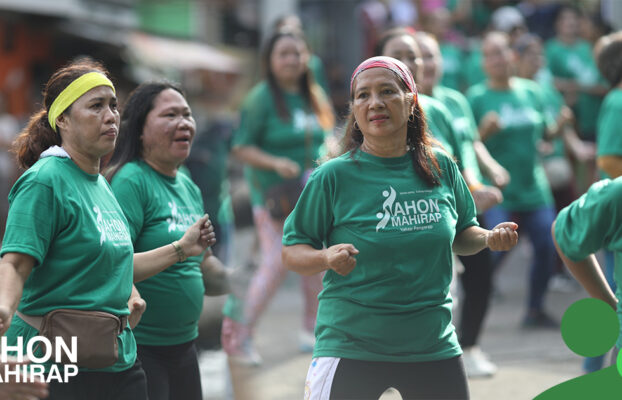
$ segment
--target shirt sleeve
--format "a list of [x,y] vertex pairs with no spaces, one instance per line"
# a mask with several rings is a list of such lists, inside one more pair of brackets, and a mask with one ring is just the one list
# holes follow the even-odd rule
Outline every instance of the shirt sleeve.
[[607,248],[609,244],[622,238],[622,226],[619,222],[622,217],[622,206],[619,201],[622,195],[622,179],[611,180],[605,179],[592,185],[587,192],[564,209],[558,214],[555,224],[555,238],[562,252],[573,261],[579,261],[602,248]]
[[556,114],[555,116],[548,112],[547,113],[545,96],[544,92],[540,86],[535,86],[533,92],[535,99],[534,103],[537,109],[541,114],[543,118],[546,128],[550,131],[556,130],[557,125],[556,118]]
[[244,102],[241,108],[240,113],[239,123],[233,134],[232,143],[233,147],[244,146],[261,146],[261,138],[265,128],[265,122],[267,115],[264,106],[268,100],[259,98],[256,93],[252,93]]
[[456,211],[458,216],[456,226],[456,235],[471,226],[478,226],[476,209],[474,201],[466,183],[456,165],[453,161],[447,159],[448,169],[448,173],[452,181],[455,199]]
[[326,242],[329,233],[333,224],[332,201],[335,186],[331,184],[329,177],[317,170],[315,170],[311,175],[294,209],[285,222],[282,242],[284,246],[289,246],[297,244],[307,244],[316,249],[321,249]]
[[451,114],[445,107],[441,113],[442,119],[441,117],[443,127],[441,128],[445,130],[446,140],[453,149],[453,154],[458,164],[459,169],[462,170],[464,169],[463,160],[463,156],[462,147],[459,143],[456,133],[454,129],[451,117]]
[[10,206],[7,219],[5,234],[0,252],[0,256],[10,252],[27,254],[33,257],[38,265],[42,263],[54,238],[62,225],[63,209],[61,204],[56,200],[53,188],[44,184],[26,179],[16,184],[9,195]]
[[479,141],[480,139],[478,128],[472,109],[466,97],[461,97],[463,98],[457,100],[459,105],[463,112],[464,116],[467,120],[473,136],[473,141]]
[[476,128],[478,128],[478,124],[482,116],[478,106],[478,98],[473,92],[470,88],[466,95],[468,103],[470,107],[474,120]]
[[600,115],[598,119],[597,130],[597,150],[598,156],[604,156],[611,155],[622,156],[622,135],[619,128],[620,120],[620,115],[622,115],[622,104],[620,104],[616,107],[612,107],[606,99],[602,106]]
[[141,232],[144,222],[146,205],[143,200],[142,191],[140,190],[138,182],[122,177],[114,177],[111,183],[111,187],[124,214],[128,222],[132,242],[135,243]]
[[554,76],[559,76],[559,70],[558,66],[557,57],[556,58],[557,53],[555,50],[554,44],[550,41],[545,44],[545,55],[546,63],[549,69]]

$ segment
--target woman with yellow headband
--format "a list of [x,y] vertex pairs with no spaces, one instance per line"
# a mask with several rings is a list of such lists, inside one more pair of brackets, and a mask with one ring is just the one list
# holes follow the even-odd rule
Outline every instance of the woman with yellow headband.
[[100,64],[82,60],[61,69],[49,79],[44,91],[44,108],[32,117],[28,125],[15,142],[18,161],[26,171],[13,187],[9,196],[10,208],[0,259],[0,334],[7,334],[7,344],[17,350],[21,342],[25,354],[31,338],[41,335],[52,338],[59,335],[58,327],[63,323],[69,336],[77,336],[77,360],[68,360],[79,368],[77,375],[63,379],[50,379],[57,364],[44,361],[45,352],[41,347],[33,352],[42,363],[49,382],[50,399],[87,399],[134,400],[147,398],[145,374],[136,358],[136,344],[132,331],[146,306],[133,286],[133,263],[136,269],[162,269],[177,262],[180,247],[188,255],[200,254],[213,240],[212,229],[206,216],[194,224],[179,241],[147,252],[134,255],[126,219],[107,182],[99,173],[100,157],[113,151],[118,133],[119,115],[114,87]]

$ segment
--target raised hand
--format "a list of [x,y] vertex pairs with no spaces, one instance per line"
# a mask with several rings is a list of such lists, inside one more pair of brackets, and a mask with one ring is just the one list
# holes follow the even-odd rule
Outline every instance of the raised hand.
[[498,132],[502,129],[502,125],[498,114],[494,111],[490,111],[485,114],[479,124],[479,130],[480,136],[482,141],[485,141],[492,136]]
[[11,323],[12,317],[9,307],[0,305],[0,336],[4,335],[8,329]]
[[300,173],[300,169],[299,165],[295,162],[287,158],[283,157],[282,158],[278,158],[275,164],[275,171],[283,178],[293,178],[297,177]]
[[482,213],[494,206],[502,202],[503,198],[501,191],[497,188],[493,186],[482,186],[482,187],[473,191],[472,194],[478,213]]
[[179,240],[179,244],[182,248],[187,258],[201,254],[207,247],[216,243],[216,239],[213,226],[212,225],[208,215],[206,214],[198,220],[185,232],[183,237]]

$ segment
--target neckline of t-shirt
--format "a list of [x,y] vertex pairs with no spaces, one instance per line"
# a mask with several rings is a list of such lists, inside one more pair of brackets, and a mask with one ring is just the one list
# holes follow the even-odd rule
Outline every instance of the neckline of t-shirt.
[[410,163],[411,158],[408,152],[401,156],[397,157],[382,157],[371,154],[364,151],[359,148],[354,155],[354,159],[359,160],[368,161],[384,165],[398,165]]
[[88,180],[92,181],[96,181],[99,179],[100,173],[95,174],[91,174],[81,169],[71,158],[54,156],[49,156],[51,157],[47,157],[44,159],[53,159],[58,160],[58,162],[67,164],[72,168],[79,172],[81,174],[85,176]]
[[160,172],[155,169],[145,161],[143,160],[145,159],[140,159],[140,162],[145,165],[148,169],[152,171],[157,175],[167,181],[171,183],[175,183],[177,180],[177,176],[181,173],[178,168],[177,175],[174,177],[172,177],[164,174]]

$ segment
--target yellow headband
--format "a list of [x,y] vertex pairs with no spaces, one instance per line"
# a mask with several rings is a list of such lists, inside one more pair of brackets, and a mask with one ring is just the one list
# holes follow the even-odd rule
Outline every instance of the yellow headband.
[[80,97],[94,87],[103,86],[110,86],[115,93],[115,89],[111,81],[104,75],[98,72],[90,72],[79,77],[66,87],[57,97],[52,104],[48,113],[48,120],[50,125],[54,131],[57,131],[56,126],[56,118],[62,114],[68,107]]

